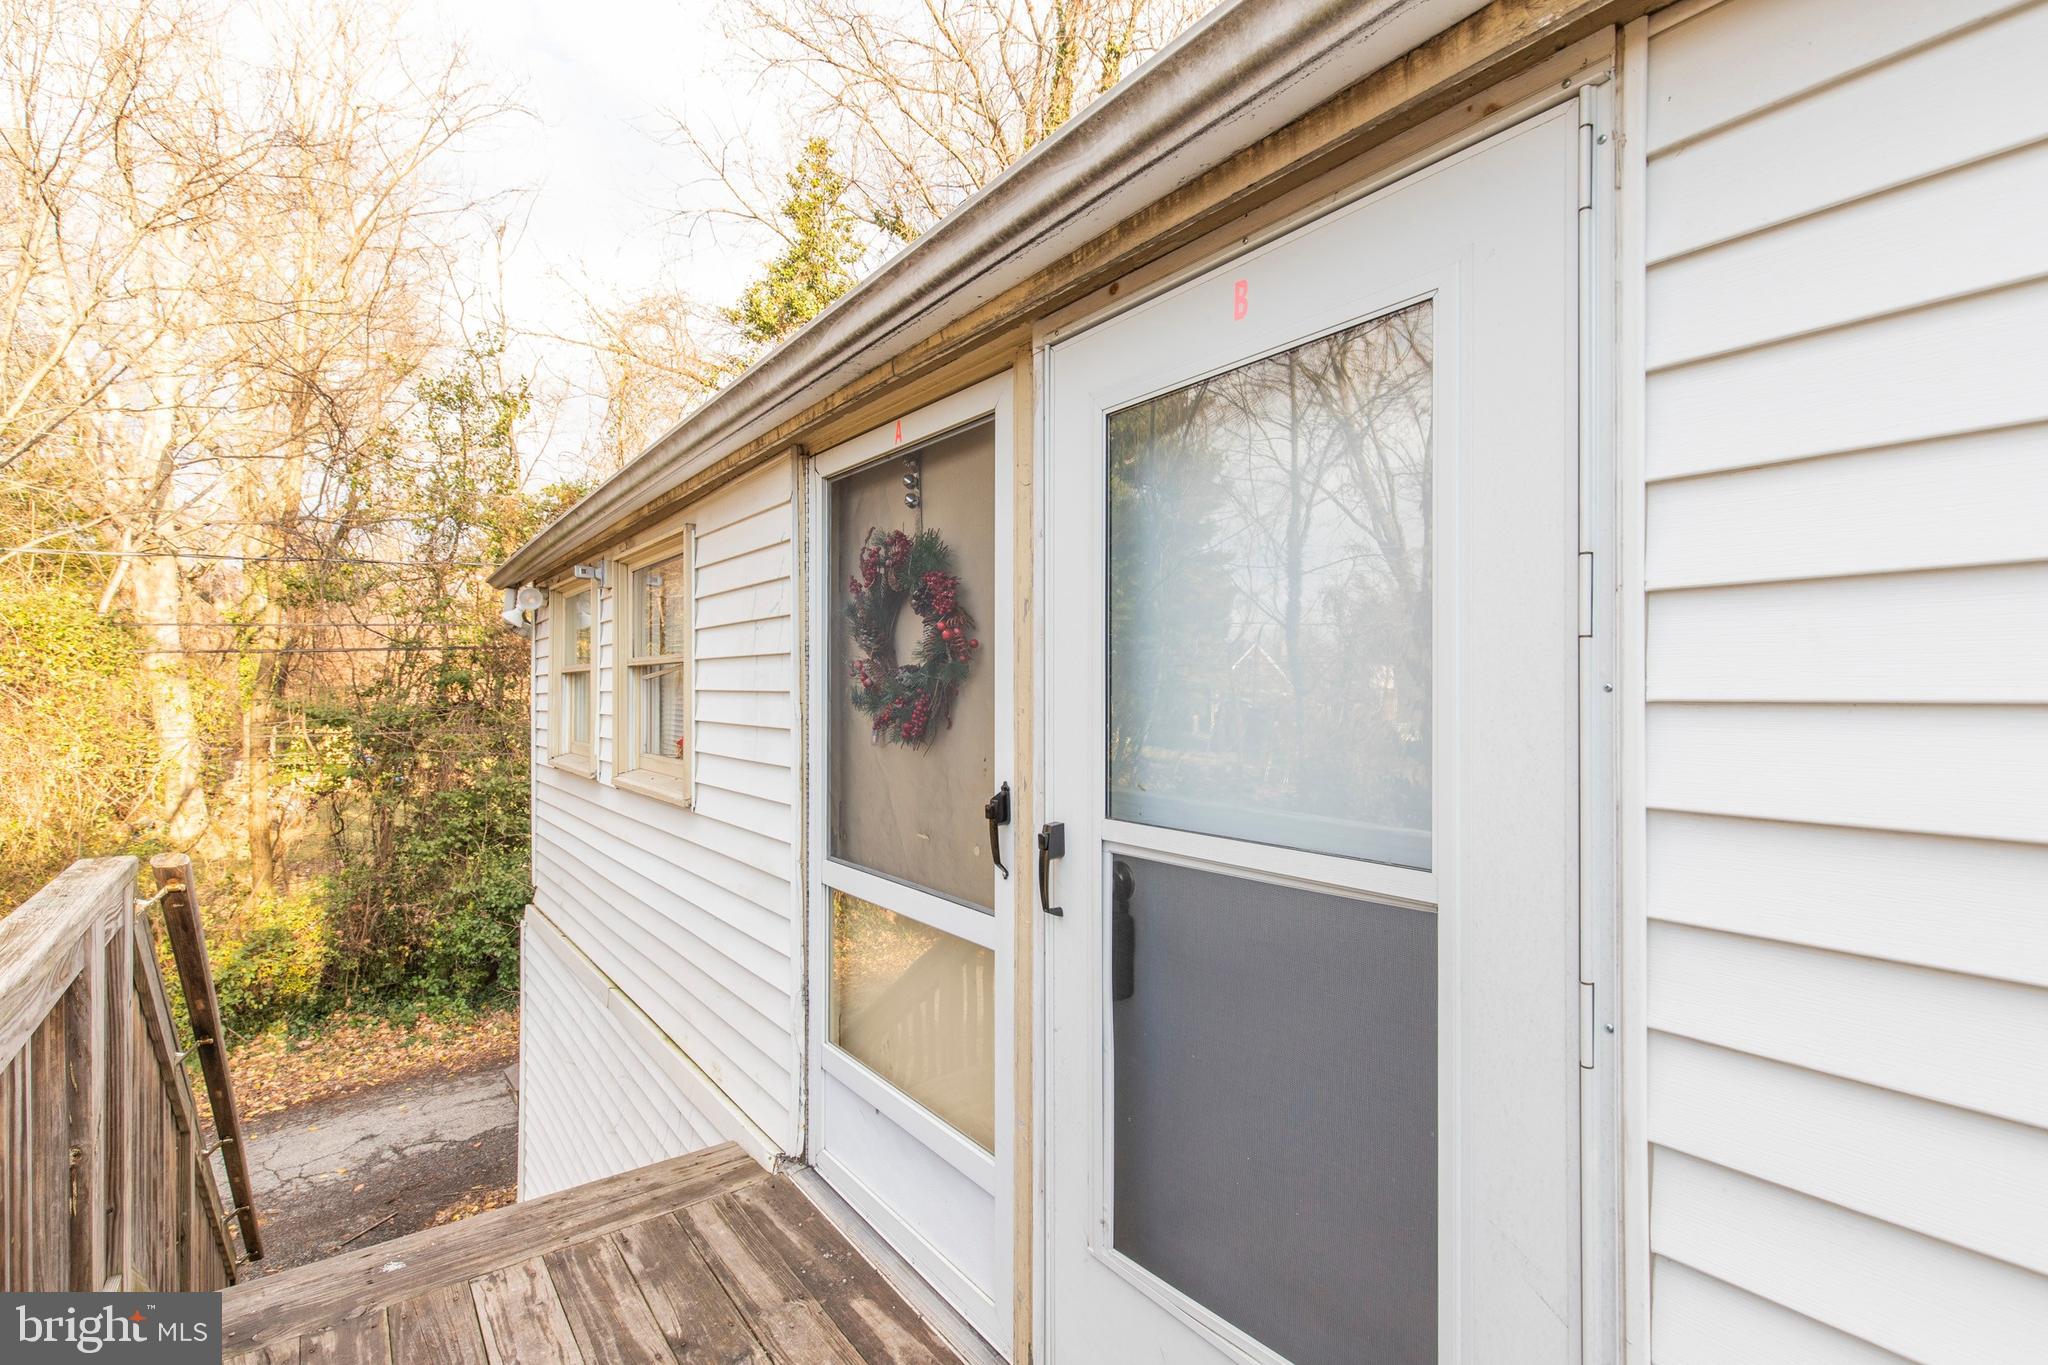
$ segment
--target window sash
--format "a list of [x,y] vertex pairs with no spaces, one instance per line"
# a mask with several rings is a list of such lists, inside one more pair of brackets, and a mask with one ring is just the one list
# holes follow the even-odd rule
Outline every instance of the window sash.
[[[563,685],[559,688],[561,715],[559,752],[586,758],[590,756],[595,725],[594,669],[589,665],[570,665],[561,669],[557,675]],[[568,683],[572,678],[582,683],[583,693],[580,710],[571,708]]]
[[[556,694],[552,701],[556,714],[556,755],[589,759],[593,754],[597,720],[596,669],[598,611],[594,588],[585,588],[556,595],[556,619],[560,627],[554,643]],[[571,678],[581,679],[582,700],[580,708],[573,708],[569,700]],[[588,635],[588,657],[579,663],[576,654],[579,635]],[[587,614],[587,625],[576,625],[579,603]]]
[[[621,769],[674,778],[689,787],[694,751],[694,682],[690,646],[695,630],[691,556],[686,532],[683,540],[670,543],[625,565],[625,582],[630,624],[626,633],[625,686],[618,691],[623,712]],[[668,753],[649,741],[649,726],[658,723],[658,702],[649,695],[659,677],[671,671],[678,680],[674,740],[682,744],[681,754]],[[653,652],[648,577],[657,569],[674,576],[673,590],[681,596],[664,618],[661,643],[672,647],[663,652]]]
[[[693,720],[687,664],[679,658],[668,661],[636,662],[628,666],[628,767],[688,779],[690,758],[694,751]],[[661,721],[659,701],[652,695],[664,674],[676,678],[675,715],[672,719],[673,736],[663,736],[667,744],[652,743],[651,729]],[[680,744],[680,752],[668,752]]]
[[[631,615],[627,655],[632,663],[683,661],[688,653],[687,642],[693,628],[693,603],[690,596],[690,573],[686,548],[679,545],[628,566],[628,587]],[[649,578],[656,570],[673,572],[679,619],[671,622],[664,616],[662,626],[674,625],[681,648],[661,650],[649,649],[650,621]],[[671,586],[664,581],[661,590],[666,594]]]

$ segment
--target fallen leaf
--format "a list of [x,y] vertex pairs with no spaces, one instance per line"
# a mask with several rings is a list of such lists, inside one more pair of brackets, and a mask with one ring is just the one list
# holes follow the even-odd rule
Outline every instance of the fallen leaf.
[[280,1031],[241,1041],[229,1057],[242,1116],[251,1119],[393,1081],[508,1064],[516,1058],[518,1045],[517,1011],[502,1011],[460,1020],[442,1022],[422,1015],[406,1025],[379,1019],[337,1017],[312,1036],[292,1037]]

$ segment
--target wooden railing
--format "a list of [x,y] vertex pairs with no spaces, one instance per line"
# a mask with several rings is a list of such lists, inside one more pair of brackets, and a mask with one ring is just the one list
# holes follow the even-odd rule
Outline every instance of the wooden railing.
[[918,1094],[939,1109],[955,1086],[982,1087],[994,1073],[995,983],[992,954],[973,951],[964,941],[942,937],[885,988],[842,1022],[837,1042],[895,1085]]
[[[236,1280],[237,1257],[159,972],[150,923],[136,903],[137,860],[123,857],[78,861],[0,923],[0,1291],[217,1290]],[[189,862],[179,878],[159,870],[163,900],[191,911]],[[232,1162],[242,1154],[230,1095],[214,1112]],[[249,1254],[261,1255],[244,1172],[239,1198]],[[201,938],[198,966],[208,1007],[214,1000]],[[200,1054],[219,1053],[217,1036]]]

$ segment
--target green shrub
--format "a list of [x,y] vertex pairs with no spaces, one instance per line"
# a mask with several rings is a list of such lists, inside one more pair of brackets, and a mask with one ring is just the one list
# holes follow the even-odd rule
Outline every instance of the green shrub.
[[132,630],[101,617],[90,585],[28,582],[0,578],[0,916],[8,912],[77,857],[127,851],[136,838],[125,817],[146,794],[155,753],[138,642]]
[[[415,680],[414,694],[332,716],[351,730],[343,767],[325,799],[338,831],[334,912],[339,946],[328,975],[332,1005],[355,1010],[413,1009],[460,1010],[501,1005],[518,990],[518,922],[532,892],[528,849],[526,733],[522,694],[474,668],[443,665]],[[509,654],[499,665],[510,671],[520,656]]]
[[518,934],[522,912],[531,895],[530,875],[523,849],[489,849],[461,872],[443,897],[444,907],[430,925],[423,954],[424,979],[430,987],[445,990],[452,1001],[471,1006],[486,1005],[516,992],[518,976]]
[[329,883],[323,878],[308,878],[285,894],[266,896],[226,913],[207,925],[208,947],[224,1023],[238,1033],[250,1034],[271,1023],[304,1015],[319,998],[333,948],[328,915]]

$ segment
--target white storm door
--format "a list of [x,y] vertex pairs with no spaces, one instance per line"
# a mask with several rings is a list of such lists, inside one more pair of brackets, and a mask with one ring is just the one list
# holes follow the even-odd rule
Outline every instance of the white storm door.
[[1049,348],[1046,503],[1047,816],[1066,828],[1049,889],[1064,915],[1047,920],[1045,1181],[1048,1342],[1057,1365],[1143,1360],[1365,1365],[1574,1360],[1579,1343],[1578,630],[1578,112],[1575,102],[1516,126]]
[[992,852],[988,803],[1012,783],[1010,375],[999,376],[822,453],[813,463],[811,575],[812,781],[811,1153],[817,1171],[993,1344],[1008,1345],[1013,1203],[1011,970],[1013,829],[998,824]]

